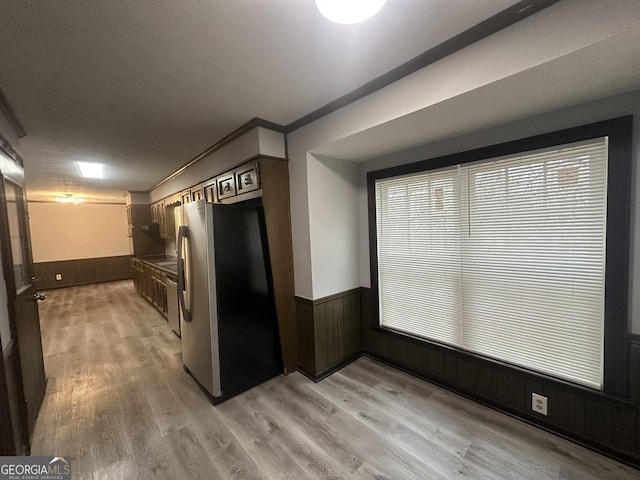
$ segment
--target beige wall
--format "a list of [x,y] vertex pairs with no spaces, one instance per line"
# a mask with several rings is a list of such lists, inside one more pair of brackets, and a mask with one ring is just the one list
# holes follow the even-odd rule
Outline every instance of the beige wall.
[[129,255],[129,243],[127,235],[127,222],[124,204],[86,204],[74,205],[54,203],[29,203],[29,216],[34,262],[41,262]]

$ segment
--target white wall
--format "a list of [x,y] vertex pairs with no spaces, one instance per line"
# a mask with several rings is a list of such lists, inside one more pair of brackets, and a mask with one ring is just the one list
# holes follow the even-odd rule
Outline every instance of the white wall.
[[296,295],[309,299],[313,299],[313,280],[311,264],[310,227],[309,194],[308,162],[312,161],[311,156],[302,150],[293,155],[289,152],[290,198],[293,255],[294,263],[294,290]]
[[282,133],[267,130],[258,126],[193,164],[177,176],[162,184],[157,188],[150,192],[150,201],[154,202],[202,182],[224,172],[257,155],[266,155],[285,158],[285,139]]
[[279,132],[261,127],[257,128],[259,143],[260,154],[263,155],[284,158],[286,157],[286,148],[284,135]]
[[331,283],[325,282],[313,290],[316,299],[335,293],[351,289],[358,285],[359,279],[358,263],[353,260],[358,258],[358,237],[354,235],[347,236],[339,235],[331,235],[333,231],[344,232],[357,230],[359,225],[358,212],[353,206],[357,204],[358,193],[354,186],[358,184],[359,164],[320,156],[308,155],[308,176],[314,180],[309,183],[309,197],[323,200],[309,204],[309,217],[315,220],[310,226],[310,247],[314,253],[311,267],[315,277],[331,279]]
[[[403,135],[403,128],[394,130],[394,125],[417,113],[421,113],[411,127],[423,133],[430,143],[446,137],[446,133],[435,135],[441,123],[454,123],[475,110],[475,122],[469,122],[467,130],[459,130],[449,137],[463,135],[467,144],[489,142],[491,137],[481,138],[475,133],[490,126],[513,122],[557,108],[587,101],[610,93],[607,82],[597,83],[597,79],[588,79],[578,85],[576,71],[561,65],[582,65],[585,51],[616,43],[640,25],[640,11],[635,0],[620,0],[612,3],[589,0],[565,0],[382,89],[287,135],[291,182],[291,202],[296,296],[314,299],[358,286],[364,282],[362,273],[357,281],[352,275],[354,263],[369,264],[364,251],[350,260],[333,260],[331,251],[324,245],[350,244],[365,226],[358,204],[340,204],[341,215],[360,221],[325,223],[338,205],[328,200],[335,178],[318,166],[318,153],[340,159],[342,142],[359,137],[364,132],[375,130],[377,135],[366,137],[373,141],[386,134],[385,141],[399,149],[397,138]],[[361,182],[345,174],[340,189],[342,198],[362,194]],[[520,110],[508,109],[508,103],[525,98]],[[632,71],[630,76],[616,88],[624,88],[636,80]],[[507,90],[509,94],[496,104],[494,94]],[[578,118],[567,118],[567,123],[585,123]],[[548,75],[555,72],[562,72],[561,81]],[[551,78],[559,81],[551,89],[546,82]],[[523,131],[537,129],[525,121]],[[531,74],[536,81],[527,83],[527,74]],[[492,117],[483,123],[483,112]],[[490,102],[482,95],[491,91]],[[351,246],[339,251],[345,255]],[[606,57],[606,50],[598,53]]]
[[41,203],[33,202],[28,204],[31,236],[34,262],[41,262],[129,255],[129,242],[127,234],[127,224],[125,204],[79,204]]

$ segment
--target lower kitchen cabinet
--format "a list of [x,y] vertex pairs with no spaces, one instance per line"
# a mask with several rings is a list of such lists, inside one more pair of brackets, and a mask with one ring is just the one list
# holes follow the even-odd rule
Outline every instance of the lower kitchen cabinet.
[[168,295],[176,295],[173,288],[168,289],[168,285],[175,285],[174,279],[165,272],[137,258],[132,258],[131,263],[133,274],[134,285],[139,294],[158,310],[168,320],[170,299]]

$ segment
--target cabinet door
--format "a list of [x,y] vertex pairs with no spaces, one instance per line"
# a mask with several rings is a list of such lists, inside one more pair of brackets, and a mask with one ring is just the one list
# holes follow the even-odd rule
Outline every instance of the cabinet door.
[[133,236],[133,228],[132,213],[132,209],[131,205],[127,205],[129,206],[126,206],[126,211],[128,230],[128,236],[131,237]]
[[151,205],[151,222],[154,223],[158,223],[160,220],[158,209],[161,207],[158,203],[155,203]]
[[137,269],[138,283],[138,293],[142,296],[144,297],[144,274],[142,266],[139,262],[137,265],[138,271]]
[[204,188],[204,192],[205,198],[208,203],[215,203],[217,202],[216,193],[216,186],[214,182],[213,184],[207,185]]
[[153,282],[154,286],[153,293],[153,304],[158,307],[160,304],[161,299],[160,298],[160,284],[158,271],[154,272]]
[[239,195],[253,191],[260,189],[260,184],[257,167],[254,163],[246,166],[238,168],[235,172],[236,188],[238,196]]
[[163,273],[161,277],[160,288],[161,300],[159,305],[164,316],[167,317],[168,315],[167,289],[168,279]]
[[233,172],[221,176],[216,179],[217,191],[217,196],[219,200],[235,196],[236,194],[235,176]]
[[192,201],[196,201],[200,200],[204,198],[203,188],[203,184],[201,184],[191,188],[191,197]]
[[169,236],[167,217],[167,208],[164,201],[159,203],[158,210],[159,223],[160,237],[163,238],[168,238]]
[[147,300],[151,301],[151,291],[152,287],[151,280],[151,268],[147,265],[143,263],[143,291],[144,295]]

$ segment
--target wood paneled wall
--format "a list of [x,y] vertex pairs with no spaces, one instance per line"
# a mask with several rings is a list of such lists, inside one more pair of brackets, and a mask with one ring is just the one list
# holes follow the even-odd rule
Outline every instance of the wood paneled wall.
[[262,196],[262,203],[264,208],[273,283],[274,295],[285,374],[291,373],[297,370],[298,358],[296,313],[293,295],[294,291],[292,235],[291,230],[288,161],[278,158],[258,157],[260,173]]
[[362,328],[361,299],[360,288],[312,301],[296,296],[296,310],[298,322],[298,333],[299,367],[302,372],[317,381],[335,371],[359,356],[362,352]]
[[[45,290],[78,285],[104,282],[131,278],[132,274],[130,266],[130,255],[121,256],[71,260],[44,262],[34,264],[35,274],[38,279],[37,289]],[[62,280],[56,281],[56,274],[62,274]]]

